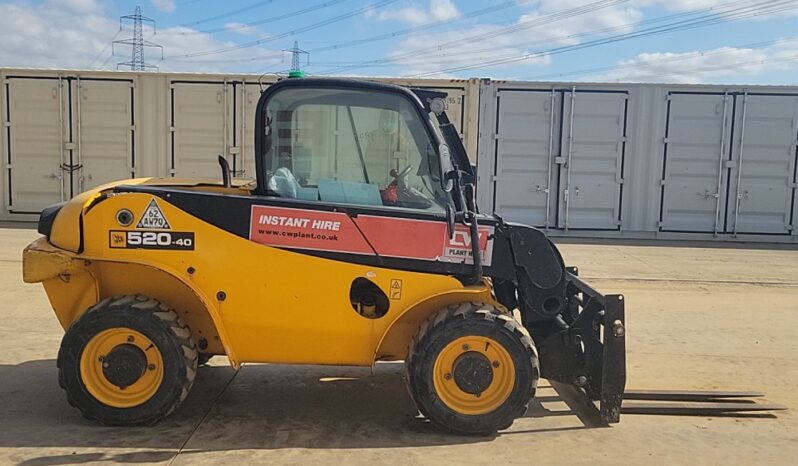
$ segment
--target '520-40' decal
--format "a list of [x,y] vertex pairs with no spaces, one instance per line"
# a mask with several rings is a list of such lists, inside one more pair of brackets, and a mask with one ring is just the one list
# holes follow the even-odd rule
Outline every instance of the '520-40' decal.
[[109,231],[109,244],[110,248],[121,249],[146,249],[169,250],[194,250],[195,242],[194,232],[158,231]]

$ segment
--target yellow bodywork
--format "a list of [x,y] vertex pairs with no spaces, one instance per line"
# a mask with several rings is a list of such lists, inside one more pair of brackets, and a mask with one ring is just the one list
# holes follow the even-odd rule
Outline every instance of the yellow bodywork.
[[[368,366],[379,360],[405,359],[408,343],[424,319],[444,306],[465,301],[483,302],[502,308],[492,296],[490,283],[467,287],[451,276],[412,272],[335,261],[258,244],[215,227],[173,206],[167,199],[155,198],[174,232],[194,232],[196,248],[192,251],[110,248],[110,231],[135,230],[136,221],[124,228],[115,220],[119,209],[129,209],[137,220],[155,196],[143,193],[121,193],[101,199],[116,183],[79,195],[62,208],[53,225],[50,240],[39,238],[24,251],[24,281],[42,282],[62,327],[66,329],[85,311],[105,297],[139,293],[156,299],[176,310],[191,328],[194,341],[207,341],[206,353],[226,354],[235,367],[244,362],[359,365]],[[388,294],[391,280],[402,280],[401,299],[391,300],[387,315],[372,320],[355,312],[349,300],[350,285],[356,277],[368,278]],[[249,193],[247,185],[203,187],[201,182],[171,181],[185,189],[202,189],[240,194]],[[123,184],[165,184],[160,180],[127,180]]]

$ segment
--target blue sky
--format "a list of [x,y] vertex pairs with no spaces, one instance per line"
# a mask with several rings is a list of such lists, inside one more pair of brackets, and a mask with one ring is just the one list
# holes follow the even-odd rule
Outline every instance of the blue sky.
[[[117,56],[112,56],[111,40],[130,37],[130,29],[119,30],[118,16],[132,13],[138,3],[144,15],[157,20],[157,33],[146,27],[144,38],[164,46],[162,61],[159,49],[146,49],[145,59],[165,71],[243,72],[248,73],[282,72],[290,68],[290,55],[285,52],[297,39],[301,48],[311,52],[302,65],[309,74],[426,77],[489,77],[493,79],[798,84],[798,0],[530,0],[526,1],[444,0],[161,0],[121,1],[74,0],[0,1],[0,66],[14,66],[116,69],[116,63],[129,59],[129,48],[114,46]],[[676,28],[670,32],[653,35],[649,33]]]

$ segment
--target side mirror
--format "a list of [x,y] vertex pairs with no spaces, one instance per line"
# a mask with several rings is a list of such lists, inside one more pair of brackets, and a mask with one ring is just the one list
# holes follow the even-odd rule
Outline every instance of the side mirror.
[[446,206],[446,213],[447,231],[449,239],[453,239],[455,230],[455,214],[454,209],[448,203]]
[[439,151],[442,175],[443,175],[444,189],[446,192],[450,192],[453,188],[453,181],[451,176],[449,176],[454,170],[448,146],[444,143],[439,145]]

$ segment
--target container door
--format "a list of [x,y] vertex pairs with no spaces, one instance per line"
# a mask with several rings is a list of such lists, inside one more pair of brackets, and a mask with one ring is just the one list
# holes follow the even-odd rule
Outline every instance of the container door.
[[8,210],[13,213],[39,213],[44,207],[71,197],[69,170],[62,170],[62,166],[69,166],[73,145],[70,138],[69,111],[69,86],[67,80],[51,79],[31,79],[9,77],[5,86],[7,105],[7,135],[9,142],[6,164],[8,178]]
[[116,81],[84,79],[76,79],[71,82],[72,87],[74,124],[76,139],[76,171],[73,177],[74,192],[78,193],[112,181],[130,178],[135,176],[133,165],[134,159],[133,82],[129,80]]
[[218,163],[218,155],[225,155],[232,169],[233,159],[230,149],[234,147],[232,137],[233,130],[232,117],[234,110],[233,96],[234,90],[232,85],[225,82],[211,83],[175,82],[172,86],[172,154],[171,167],[173,176],[192,178],[196,177],[213,178],[221,178],[221,172]]
[[555,161],[559,166],[559,227],[565,229],[618,229],[620,224],[620,208],[623,178],[622,173],[625,148],[626,111],[628,94],[618,92],[572,91],[564,93],[562,143],[562,151]]
[[664,163],[662,183],[662,198],[660,218],[660,230],[667,231],[702,232],[723,232],[729,172],[731,165],[728,159],[731,122],[734,111],[733,97],[725,94],[701,94],[671,93],[669,97],[668,114],[664,144]]
[[561,93],[549,90],[532,91],[500,90],[497,94],[496,112],[497,116],[497,133],[495,137],[495,152],[494,201],[495,211],[506,219],[538,227],[554,226],[554,218],[557,184],[553,160],[559,149],[559,130]]
[[792,213],[795,183],[796,145],[798,141],[798,96],[742,94],[736,96],[735,131],[732,150],[733,160],[731,171],[728,221],[726,231],[735,234],[740,233],[789,234],[792,229]]

